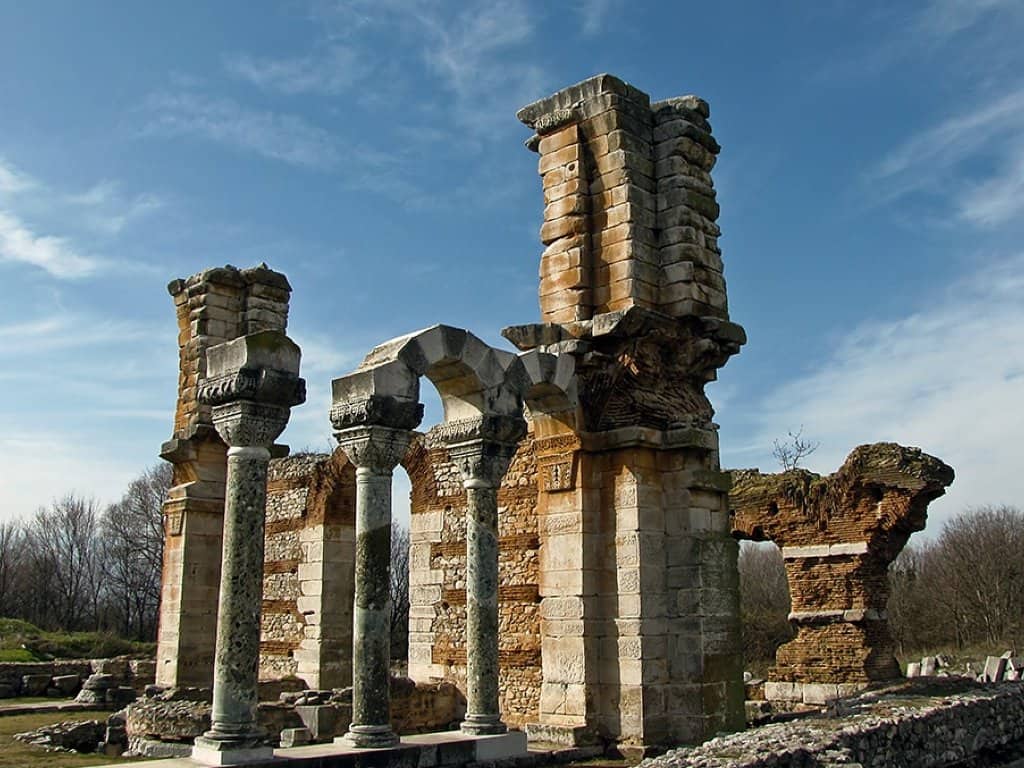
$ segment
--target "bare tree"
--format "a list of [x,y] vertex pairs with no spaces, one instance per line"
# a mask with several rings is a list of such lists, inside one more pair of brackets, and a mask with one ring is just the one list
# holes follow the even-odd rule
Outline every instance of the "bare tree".
[[802,460],[816,451],[820,445],[819,441],[814,441],[803,438],[803,424],[795,433],[789,430],[787,440],[774,439],[773,444],[772,456],[777,460],[785,472],[798,468]]
[[1000,506],[967,510],[947,521],[936,540],[906,548],[890,570],[891,594],[889,604],[890,622],[899,648],[903,653],[920,652],[945,648],[988,647],[1024,647],[1024,520],[1024,513],[1014,507]]
[[44,508],[40,508],[27,526],[25,532],[29,587],[35,599],[31,619],[42,625],[69,630],[82,629],[95,622],[101,597],[100,554],[96,535],[99,517],[95,500],[68,495]]
[[396,522],[392,522],[390,584],[391,612],[390,628],[391,636],[391,658],[396,659],[406,659],[408,651],[409,610],[409,569],[410,535],[409,530]]
[[130,483],[121,500],[107,508],[102,519],[103,575],[112,613],[121,634],[139,639],[152,639],[155,635],[159,602],[164,539],[162,505],[171,484],[171,467],[167,464],[160,464],[149,469]]
[[0,616],[13,616],[20,608],[19,594],[20,590],[19,580],[23,562],[25,546],[22,526],[16,521],[6,521],[0,524]]
[[775,544],[742,542],[739,559],[741,624],[744,655],[748,664],[759,665],[773,662],[777,647],[794,636],[788,620],[791,602],[781,550]]

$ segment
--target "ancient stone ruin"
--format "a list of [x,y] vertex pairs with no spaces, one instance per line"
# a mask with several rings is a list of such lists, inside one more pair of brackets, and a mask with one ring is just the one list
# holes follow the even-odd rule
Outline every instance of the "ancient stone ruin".
[[767,475],[754,471],[734,471],[730,500],[733,534],[739,538],[773,542],[781,548],[792,602],[790,621],[798,631],[795,638],[779,648],[765,691],[766,699],[819,703],[859,691],[871,683],[900,679],[901,675],[887,618],[889,590],[887,570],[913,533],[925,528],[927,507],[953,481],[953,470],[935,457],[890,442],[856,447],[836,473],[824,478],[802,469]]
[[[540,321],[503,330],[518,352],[492,348],[468,330],[438,325],[382,343],[352,372],[334,380],[330,420],[340,447],[331,455],[293,455],[273,443],[301,395],[297,349],[285,336],[290,288],[284,276],[265,267],[211,269],[169,286],[178,312],[181,377],[174,435],[161,454],[174,464],[174,486],[165,507],[167,541],[156,676],[167,702],[187,686],[213,687],[209,729],[196,739],[194,756],[215,764],[267,755],[266,738],[292,744],[340,738],[338,749],[393,746],[403,734],[460,720],[462,761],[524,755],[525,739],[565,745],[609,744],[626,750],[695,743],[744,726],[743,662],[740,649],[736,531],[780,542],[791,562],[823,574],[794,604],[795,615],[818,611],[806,638],[843,636],[839,649],[872,680],[884,627],[875,591],[887,565],[952,475],[939,461],[902,449],[857,451],[841,472],[826,481],[792,473],[777,482],[739,475],[730,518],[730,475],[721,471],[714,411],[703,389],[746,341],[743,329],[729,320],[711,173],[718,151],[705,101],[692,96],[657,102],[614,77],[602,74],[529,105],[518,116],[535,134],[526,145],[538,153],[545,207],[540,262]],[[401,463],[412,481],[408,683],[389,676],[389,595],[392,472]],[[816,640],[797,638],[780,683],[826,682],[800,653]],[[258,680],[291,680],[307,692],[281,693],[285,716],[258,702]],[[423,378],[438,391],[444,408],[444,423],[421,432]],[[151,734],[161,732],[155,705],[127,717]],[[793,530],[757,521],[771,505]],[[872,509],[885,513],[873,526],[859,523]]]

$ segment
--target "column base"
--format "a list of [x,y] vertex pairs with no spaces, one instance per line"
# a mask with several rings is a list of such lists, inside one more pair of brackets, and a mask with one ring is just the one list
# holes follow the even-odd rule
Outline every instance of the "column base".
[[460,726],[461,732],[470,735],[492,735],[503,734],[508,731],[506,724],[502,722],[499,715],[490,715],[468,714]]
[[335,739],[335,743],[358,748],[384,748],[398,745],[400,741],[399,736],[391,729],[390,725],[351,725],[348,732],[343,736]]
[[215,766],[242,765],[264,762],[274,759],[274,751],[272,747],[260,744],[255,740],[223,740],[201,736],[196,738],[191,755],[193,760],[204,765]]

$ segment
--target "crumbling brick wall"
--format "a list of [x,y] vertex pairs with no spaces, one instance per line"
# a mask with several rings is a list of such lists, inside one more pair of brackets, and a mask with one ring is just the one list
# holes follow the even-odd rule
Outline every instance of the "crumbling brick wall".
[[261,620],[260,679],[274,679],[291,675],[300,677],[309,687],[321,689],[351,684],[351,617],[353,592],[355,472],[340,449],[333,454],[303,454],[272,460],[269,466],[265,542],[264,589]]
[[[416,680],[445,679],[465,690],[466,663],[465,632],[466,497],[460,475],[445,447],[428,432],[411,446],[403,463],[412,483],[411,514],[409,674]],[[517,726],[536,718],[541,677],[538,599],[538,540],[535,510],[537,495],[537,473],[531,439],[529,435],[521,444],[498,493],[499,517],[499,568],[500,684],[501,710],[506,723]]]
[[872,682],[900,677],[886,612],[889,591],[886,571],[913,532],[925,528],[928,504],[943,494],[953,479],[953,470],[935,457],[890,442],[857,447],[836,473],[824,478],[800,468],[779,474],[762,474],[754,470],[733,471],[730,504],[734,537],[758,541],[769,540],[781,546],[792,603],[790,618],[798,635],[779,649],[765,694],[772,698],[812,700],[842,695]]

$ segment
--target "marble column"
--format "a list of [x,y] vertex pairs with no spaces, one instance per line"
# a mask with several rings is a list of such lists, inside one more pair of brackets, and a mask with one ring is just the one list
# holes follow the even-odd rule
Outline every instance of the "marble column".
[[413,433],[409,430],[376,425],[364,425],[341,430],[335,434],[339,444],[356,468],[356,538],[353,625],[353,672],[352,721],[343,741],[355,747],[383,747],[397,744],[399,740],[390,725],[390,631],[391,609],[390,585],[392,501],[392,471],[404,456]]
[[459,468],[467,494],[466,533],[467,539],[466,592],[467,711],[460,730],[475,735],[499,734],[508,729],[501,719],[499,704],[499,604],[498,515],[497,492],[515,452],[517,442],[525,433],[525,423],[521,417],[486,416],[481,419],[447,425],[449,454]]
[[279,332],[262,332],[212,348],[208,355],[209,377],[198,396],[211,406],[214,426],[227,444],[227,479],[221,578],[219,593],[211,729],[196,739],[192,757],[203,764],[232,765],[272,757],[272,749],[264,745],[265,734],[257,724],[259,644],[263,575],[266,480],[271,446],[287,424],[291,408],[305,399],[304,382],[298,376],[298,348]]

